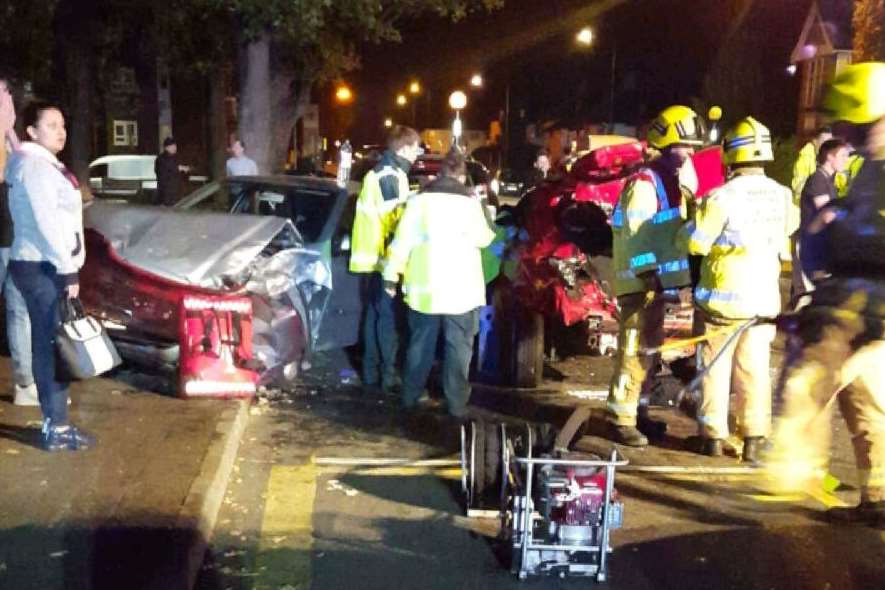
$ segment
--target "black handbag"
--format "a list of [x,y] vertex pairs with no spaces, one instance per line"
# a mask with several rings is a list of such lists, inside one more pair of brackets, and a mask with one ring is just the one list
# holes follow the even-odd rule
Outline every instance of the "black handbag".
[[101,324],[94,318],[86,314],[79,299],[63,297],[60,303],[61,321],[56,334],[56,347],[58,363],[56,373],[65,380],[82,380],[100,375],[120,365],[122,361],[116,348]]

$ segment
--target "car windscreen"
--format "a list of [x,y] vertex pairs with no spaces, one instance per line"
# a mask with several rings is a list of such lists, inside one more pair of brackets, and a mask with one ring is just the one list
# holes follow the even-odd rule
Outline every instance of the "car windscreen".
[[332,190],[325,190],[306,187],[228,183],[228,201],[231,205],[232,212],[277,216],[290,219],[307,243],[319,241],[336,202],[336,193]]

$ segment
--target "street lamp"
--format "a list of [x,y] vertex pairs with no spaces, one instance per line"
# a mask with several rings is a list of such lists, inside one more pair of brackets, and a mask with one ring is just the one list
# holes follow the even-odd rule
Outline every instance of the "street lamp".
[[339,84],[336,89],[335,94],[335,98],[338,103],[344,105],[350,104],[353,100],[353,93],[351,89],[345,84]]
[[386,128],[390,128],[393,126],[393,122],[392,118],[388,117],[384,119],[384,127]]
[[448,103],[452,109],[455,110],[455,119],[452,126],[453,138],[454,139],[453,144],[460,148],[460,140],[462,133],[462,123],[460,117],[460,111],[466,107],[467,101],[467,96],[463,91],[457,90],[450,94]]
[[593,30],[589,27],[583,27],[576,35],[576,41],[581,45],[588,47],[593,43]]
[[411,123],[414,128],[416,126],[417,112],[417,99],[422,90],[420,82],[414,79],[409,85],[408,92],[413,96],[412,101],[412,119]]
[[396,102],[397,106],[402,107],[406,106],[407,102],[408,102],[407,98],[405,94],[399,93],[396,98]]
[[482,75],[477,73],[471,77],[470,81],[470,85],[475,88],[482,88],[484,81]]
[[[614,112],[615,90],[615,78],[617,58],[617,45],[614,36],[612,36],[611,64],[609,112],[609,134],[614,130]],[[591,27],[583,27],[576,35],[576,40],[578,44],[588,49],[594,43],[594,35]]]

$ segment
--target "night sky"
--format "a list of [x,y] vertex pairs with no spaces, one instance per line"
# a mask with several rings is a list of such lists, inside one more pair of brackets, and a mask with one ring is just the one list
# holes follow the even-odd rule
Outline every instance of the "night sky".
[[[675,102],[704,104],[705,82],[717,64],[727,63],[729,74],[748,81],[743,89],[721,84],[717,92],[732,101],[734,93],[746,95],[731,108],[755,112],[729,112],[726,107],[726,121],[753,114],[779,133],[791,133],[795,125],[797,81],[785,72],[812,0],[755,0],[745,19],[739,24],[729,16],[735,12],[735,0],[508,0],[504,9],[488,14],[477,14],[455,24],[428,18],[403,28],[403,43],[364,47],[361,69],[346,76],[357,96],[350,118],[354,121],[351,135],[359,142],[378,141],[383,134],[381,123],[386,115],[402,123],[412,123],[412,106],[398,110],[393,101],[397,92],[405,90],[410,79],[419,79],[425,90],[416,105],[417,127],[447,126],[450,116],[445,100],[456,86],[469,91],[468,79],[475,70],[483,72],[486,84],[480,92],[471,91],[465,116],[469,127],[485,129],[494,114],[504,107],[505,88],[510,85],[511,113],[524,109],[529,121],[603,122],[608,118],[612,47],[616,45],[616,120],[630,124],[641,124],[663,107]],[[592,26],[596,37],[592,50],[578,49],[573,36],[584,25]],[[824,3],[845,4],[850,14],[851,0],[824,0]]]

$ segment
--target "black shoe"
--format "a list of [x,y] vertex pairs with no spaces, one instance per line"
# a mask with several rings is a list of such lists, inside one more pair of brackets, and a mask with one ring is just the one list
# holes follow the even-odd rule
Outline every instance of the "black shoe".
[[685,441],[686,449],[692,452],[712,457],[721,457],[724,453],[724,443],[723,439],[703,437],[704,436],[690,436]]
[[71,425],[58,425],[60,426],[48,425],[43,435],[43,446],[46,451],[53,452],[67,450],[87,450],[95,446],[95,438],[88,434]]
[[639,415],[637,418],[637,426],[638,430],[649,438],[656,439],[662,439],[666,435],[667,427],[667,423],[663,421],[652,420],[647,414],[640,411]]
[[742,459],[744,463],[758,464],[760,453],[764,446],[766,441],[765,437],[757,436],[753,437],[745,437],[742,454]]
[[609,428],[609,438],[617,443],[633,447],[644,447],[648,445],[648,439],[635,426],[622,426],[611,424]]
[[826,511],[826,516],[828,520],[835,523],[852,524],[863,524],[883,528],[885,528],[885,500],[876,502],[866,501],[862,501],[859,505],[851,507],[838,507],[832,508]]

